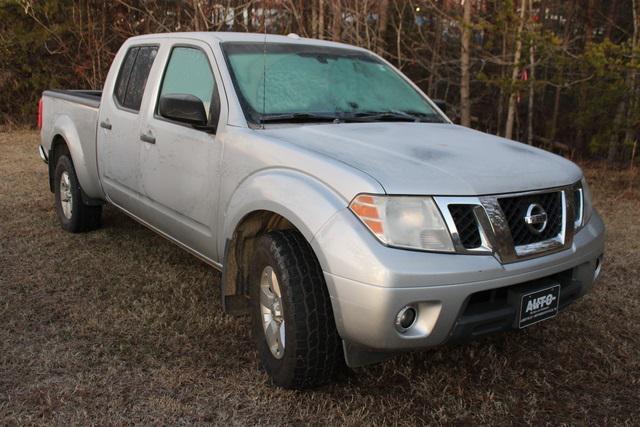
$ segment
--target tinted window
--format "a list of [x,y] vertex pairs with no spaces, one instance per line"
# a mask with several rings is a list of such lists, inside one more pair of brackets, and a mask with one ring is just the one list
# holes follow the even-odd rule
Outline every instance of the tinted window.
[[[165,73],[160,93],[160,97],[167,94],[189,94],[197,97],[203,102],[208,119],[212,119],[212,114],[216,115],[219,108],[218,104],[218,100],[214,77],[206,54],[199,49],[186,47],[178,47],[173,49]],[[214,104],[212,109],[212,99]]]
[[157,52],[158,47],[152,46],[148,46],[146,47],[140,47],[133,66],[128,82],[125,96],[122,105],[125,107],[138,111],[140,108],[148,76]]
[[129,49],[126,55],[121,67],[116,84],[114,93],[115,97],[120,104],[124,103],[125,96],[130,74],[137,55],[140,48],[136,47]]

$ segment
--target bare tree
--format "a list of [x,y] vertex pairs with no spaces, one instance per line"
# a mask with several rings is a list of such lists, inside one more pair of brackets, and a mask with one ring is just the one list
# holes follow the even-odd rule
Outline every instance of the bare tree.
[[389,0],[382,0],[379,2],[378,19],[378,27],[376,44],[378,49],[376,49],[379,54],[384,54],[385,50],[385,42],[387,29],[388,25],[389,11]]
[[[529,33],[530,37],[529,54],[529,86],[528,106],[527,115],[527,144],[533,145],[533,122],[534,118],[535,94],[535,46],[533,32],[533,21],[530,15],[529,22]],[[529,10],[531,15],[533,9],[533,0],[529,0]]]
[[325,25],[324,21],[325,13],[325,7],[324,0],[318,0],[318,36],[321,40],[325,38]]
[[460,67],[461,71],[460,94],[460,122],[462,126],[471,127],[471,110],[470,87],[470,44],[472,27],[471,26],[471,0],[463,0],[463,18],[462,22],[461,55]]
[[333,41],[340,41],[342,37],[342,7],[341,0],[334,0],[331,2],[333,18],[332,25],[332,32],[331,36]]
[[505,138],[511,139],[513,135],[513,129],[515,117],[516,103],[516,92],[515,88],[520,72],[520,63],[522,48],[522,35],[524,27],[527,4],[527,0],[521,0],[520,9],[520,19],[516,35],[516,40],[515,49],[511,79],[511,88],[508,105],[507,119],[505,127]]

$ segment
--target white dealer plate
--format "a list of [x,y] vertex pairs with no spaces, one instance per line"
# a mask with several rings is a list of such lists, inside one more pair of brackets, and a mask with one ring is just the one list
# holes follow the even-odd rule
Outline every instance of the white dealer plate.
[[555,316],[558,312],[560,293],[560,285],[558,284],[544,289],[525,294],[521,297],[521,304],[518,325],[520,329]]

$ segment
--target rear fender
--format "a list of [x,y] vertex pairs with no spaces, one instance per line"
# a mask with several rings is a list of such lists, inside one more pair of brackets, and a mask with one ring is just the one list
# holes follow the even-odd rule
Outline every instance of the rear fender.
[[[96,159],[92,158],[88,158],[81,142],[81,139],[74,123],[69,116],[63,115],[56,117],[51,134],[54,135],[52,139],[51,148],[49,152],[49,162],[50,184],[53,185],[53,173],[56,167],[56,163],[57,149],[64,143],[69,151],[79,183],[83,192],[83,199],[91,205],[94,199],[101,199],[103,195],[97,176],[94,171],[89,169],[89,164],[95,164]],[[95,140],[86,143],[95,143]],[[100,201],[95,200],[97,204]]]

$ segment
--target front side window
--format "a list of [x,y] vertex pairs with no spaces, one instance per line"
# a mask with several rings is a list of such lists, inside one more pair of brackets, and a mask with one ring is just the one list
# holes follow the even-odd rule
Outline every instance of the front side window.
[[147,80],[156,55],[158,48],[157,46],[144,46],[140,47],[133,47],[127,53],[121,67],[114,92],[114,96],[119,104],[124,107],[134,111],[139,111]]
[[285,43],[254,43],[228,42],[221,45],[246,117],[250,122],[259,123],[275,117],[311,115],[315,116],[359,119],[374,118],[424,119],[423,121],[443,121],[442,117],[434,110],[426,99],[392,68],[369,53],[353,49]]
[[172,51],[169,61],[167,65],[160,92],[160,97],[170,94],[185,94],[192,95],[198,98],[203,102],[207,116],[208,122],[219,109],[219,102],[216,89],[214,77],[207,57],[205,53],[199,49],[188,47],[176,47]]

